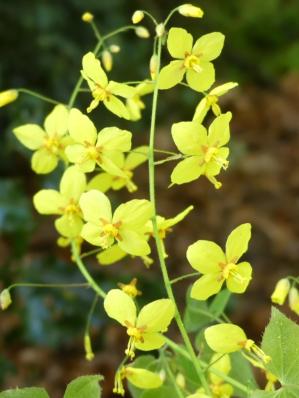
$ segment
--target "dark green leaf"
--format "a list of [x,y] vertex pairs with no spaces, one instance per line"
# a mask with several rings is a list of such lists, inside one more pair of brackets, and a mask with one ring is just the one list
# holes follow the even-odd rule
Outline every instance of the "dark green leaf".
[[229,290],[228,289],[224,289],[218,293],[215,297],[211,303],[209,307],[209,311],[216,317],[218,317],[224,312],[227,305],[229,301],[231,294]]
[[0,398],[49,398],[49,396],[46,391],[42,388],[38,388],[32,387],[33,388],[13,389],[4,391],[0,393]]

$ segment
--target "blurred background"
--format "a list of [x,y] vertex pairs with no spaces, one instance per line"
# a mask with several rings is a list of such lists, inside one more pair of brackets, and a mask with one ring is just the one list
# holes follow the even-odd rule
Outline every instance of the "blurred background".
[[[246,294],[231,300],[228,311],[232,320],[245,327],[249,336],[259,341],[270,312],[270,295],[278,278],[291,274],[297,276],[299,260],[299,0],[225,0],[202,0],[199,4],[205,11],[205,19],[197,20],[176,15],[172,20],[172,25],[184,27],[196,36],[216,30],[226,34],[226,43],[222,55],[215,63],[218,83],[237,81],[241,85],[221,99],[222,109],[233,112],[230,168],[219,176],[224,186],[218,192],[204,178],[180,187],[167,188],[173,164],[167,163],[157,169],[158,210],[161,215],[171,218],[190,204],[197,206],[190,216],[174,228],[166,243],[170,257],[168,263],[171,276],[175,277],[192,271],[185,258],[186,247],[198,239],[211,239],[223,245],[227,235],[234,227],[243,222],[252,222],[253,236],[246,259],[252,263],[255,275]],[[87,315],[93,299],[92,291],[84,289],[45,289],[19,288],[13,290],[13,305],[0,315],[0,389],[37,385],[46,387],[53,398],[61,397],[67,382],[79,375],[100,372],[106,376],[105,397],[110,397],[114,371],[121,358],[126,341],[124,331],[107,318],[99,302],[92,323],[92,339],[96,355],[93,362],[87,362],[84,357],[83,338]],[[94,47],[95,39],[91,28],[79,19],[85,10],[92,11],[101,34],[130,23],[131,14],[137,9],[148,9],[159,21],[166,17],[168,11],[182,2],[174,0],[50,0],[0,0],[0,91],[10,88],[26,87],[66,103],[78,76],[82,55]],[[16,103],[0,109],[1,158],[0,163],[0,264],[0,289],[16,282],[56,283],[78,283],[83,279],[71,262],[68,249],[58,248],[52,218],[39,216],[32,207],[32,195],[42,187],[56,187],[62,170],[45,177],[34,175],[30,168],[30,153],[17,142],[11,132],[14,127],[27,122],[41,123],[52,106],[22,94]],[[164,296],[159,268],[156,262],[147,270],[139,260],[126,260],[104,269],[91,257],[88,268],[105,289],[115,287],[118,282],[128,283],[134,275],[138,278],[138,286],[143,292],[141,303]],[[118,81],[140,80],[148,76],[148,63],[152,48],[151,40],[138,39],[132,31],[115,38],[109,43],[121,45],[121,52],[115,55],[111,78]],[[199,93],[180,87],[160,94],[157,148],[175,150],[170,138],[170,124],[183,120],[191,120],[194,109],[200,99]],[[113,124],[133,130],[136,145],[145,143],[148,137],[150,117],[149,112],[150,98],[145,98],[147,106],[143,120],[133,124],[115,118],[101,106],[91,115],[99,128]],[[148,195],[146,165],[137,170],[138,198]],[[175,287],[180,304],[184,306],[186,289],[190,280]],[[115,204],[131,198],[125,191],[111,196]],[[81,94],[76,106],[86,107],[90,99],[89,95]],[[165,51],[165,63],[169,59]]]

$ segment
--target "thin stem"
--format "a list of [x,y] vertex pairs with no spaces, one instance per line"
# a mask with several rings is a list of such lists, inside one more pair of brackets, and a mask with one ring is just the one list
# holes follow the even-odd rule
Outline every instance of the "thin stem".
[[163,164],[167,162],[173,161],[183,158],[184,156],[180,154],[175,154],[177,155],[173,155],[164,159],[157,161],[155,161],[155,165],[159,165]]
[[93,22],[95,21],[91,21],[90,24],[92,28],[96,38],[97,38],[98,41],[102,41],[102,38],[100,33],[95,23]]
[[165,154],[172,155],[178,155],[178,153],[173,152],[165,150],[155,149],[154,148],[154,152]]
[[171,18],[174,14],[174,13],[178,11],[179,7],[174,8],[172,11],[171,11],[167,17],[164,22],[164,23],[165,28],[167,24]]
[[92,289],[100,296],[104,299],[106,296],[106,294],[95,281],[89,273],[81,259],[76,245],[75,242],[72,242],[72,254],[75,261],[79,269],[89,284]]
[[139,10],[145,14],[143,15],[145,15],[150,18],[152,22],[153,22],[156,27],[158,24],[157,20],[147,11],[145,10]]
[[[248,387],[242,383],[214,368],[210,368],[210,372],[220,377],[224,380],[240,390],[248,394],[250,393],[250,391]],[[185,349],[166,337],[165,337],[167,345],[175,352],[179,353],[187,359],[191,360],[192,361],[189,354]],[[207,363],[201,360],[199,360],[200,364],[204,367],[208,367]]]
[[92,250],[81,254],[80,257],[82,259],[86,257],[90,256],[94,254],[96,254],[102,251],[104,249],[100,248],[97,248]]
[[89,332],[91,324],[93,314],[95,310],[96,306],[98,302],[99,296],[96,294],[94,298],[88,314],[86,324],[85,330],[85,334],[89,334]]
[[62,103],[53,99],[43,95],[31,90],[24,88],[18,88],[16,89],[19,93],[23,93],[37,98],[49,103],[57,105]]
[[199,273],[197,272],[193,272],[195,273],[191,273],[180,276],[171,280],[170,283],[173,284],[174,284],[188,278],[194,277],[199,275]]
[[156,198],[155,197],[155,181],[154,146],[155,140],[156,120],[158,96],[159,87],[158,87],[162,42],[160,37],[158,38],[157,59],[157,76],[155,80],[155,84],[152,103],[152,108],[150,132],[149,147],[149,158],[148,162],[149,170],[149,186],[150,200],[154,209],[154,215],[152,219],[154,234],[160,265],[166,290],[168,296],[174,304],[176,309],[175,318],[182,337],[186,347],[189,353],[201,383],[207,393],[210,392],[209,386],[199,362],[184,325],[178,309],[172,289],[164,257],[163,246],[159,235],[157,223]]
[[170,380],[173,385],[178,397],[182,398],[186,398],[177,384],[176,380],[167,360],[162,350],[160,353],[166,372],[168,375]]
[[125,32],[129,30],[136,30],[136,26],[132,25],[127,25],[129,26],[124,26],[126,27],[119,28],[113,31],[108,34],[107,34],[102,37],[103,41],[104,41],[120,33]]
[[11,285],[6,289],[8,290],[12,289],[16,287],[25,287],[44,288],[77,288],[88,287],[89,285],[88,283],[84,283],[64,284],[52,284],[32,283],[26,283],[28,282],[22,283],[16,283]]

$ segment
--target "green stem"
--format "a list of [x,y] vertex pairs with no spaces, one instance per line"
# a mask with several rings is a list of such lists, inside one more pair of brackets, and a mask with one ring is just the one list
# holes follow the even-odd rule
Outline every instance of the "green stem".
[[149,170],[149,186],[150,200],[154,209],[154,215],[152,219],[154,234],[160,265],[167,294],[175,306],[175,319],[188,352],[189,353],[201,383],[207,393],[210,392],[209,386],[199,362],[184,325],[177,306],[171,285],[164,256],[163,247],[158,230],[155,191],[155,181],[154,146],[155,140],[156,120],[158,96],[158,90],[159,92],[158,84],[160,67],[162,43],[161,38],[158,39],[157,58],[157,75],[153,95],[151,120],[149,146],[149,158],[148,162]]
[[60,284],[50,284],[34,283],[30,283],[24,282],[26,283],[16,283],[11,285],[6,289],[8,290],[12,289],[16,287],[26,287],[45,288],[75,288],[88,287],[89,285],[88,283]]
[[178,11],[179,7],[174,8],[172,11],[171,11],[167,17],[164,22],[164,23],[165,28],[167,24],[171,18],[174,14],[174,13]]
[[86,257],[90,256],[94,254],[96,254],[104,250],[101,248],[97,248],[92,250],[81,254],[80,257],[82,259]]
[[160,351],[161,359],[162,357],[162,362],[171,382],[173,384],[174,388],[175,389],[178,396],[178,397],[182,398],[186,398],[177,384],[176,380],[167,360],[164,355],[163,351]]
[[[240,390],[248,394],[250,393],[250,391],[248,387],[242,383],[214,368],[210,368],[210,372],[216,375]],[[174,342],[166,337],[165,336],[167,345],[175,352],[179,353],[187,359],[191,360],[189,353],[182,347],[178,345]],[[201,366],[206,368],[209,366],[206,362],[199,360]]]
[[199,273],[197,272],[192,273],[186,274],[176,278],[173,279],[169,282],[172,284],[176,283],[188,278],[192,277],[199,276]]
[[130,25],[120,28],[117,29],[104,36],[103,37],[103,41],[104,41],[120,33],[125,32],[129,30],[136,30],[136,26],[132,25]]
[[178,160],[184,157],[184,156],[180,154],[176,154],[166,158],[159,161],[155,161],[155,165],[159,165],[163,164],[167,162]]
[[91,324],[93,314],[95,310],[96,306],[97,305],[99,296],[96,294],[94,298],[88,314],[86,324],[85,330],[85,334],[89,335],[89,332]]
[[49,103],[57,105],[62,103],[53,99],[43,95],[31,90],[24,88],[18,88],[14,90],[16,90],[20,93],[23,93],[37,98]]
[[104,299],[106,297],[106,293],[101,289],[89,273],[81,259],[76,245],[73,241],[72,244],[72,254],[75,261],[79,269],[89,284],[92,289],[100,296]]

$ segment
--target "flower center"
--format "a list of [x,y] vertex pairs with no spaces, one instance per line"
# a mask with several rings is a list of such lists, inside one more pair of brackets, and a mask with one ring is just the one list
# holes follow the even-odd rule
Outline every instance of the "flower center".
[[67,215],[71,215],[80,214],[81,212],[80,208],[74,200],[75,199],[70,199],[69,203],[67,205],[64,209],[64,213]]
[[188,69],[192,69],[196,72],[200,73],[202,70],[202,68],[200,66],[200,57],[193,54],[186,54],[185,56],[184,63],[184,67]]
[[215,159],[216,152],[217,154],[218,148],[216,147],[207,147],[205,151],[205,154],[204,159],[206,163],[210,162],[214,157]]
[[119,232],[117,227],[113,224],[111,223],[107,223],[109,224],[104,225],[103,230],[104,234],[114,238],[118,236],[118,232]]
[[95,99],[99,101],[103,101],[107,99],[109,100],[110,95],[111,94],[102,87],[98,85],[95,85],[97,86],[93,89],[92,94]]
[[144,341],[142,333],[142,330],[136,327],[132,326],[129,326],[127,330],[127,334],[135,339],[135,341],[142,342]]
[[44,144],[43,144],[45,148],[49,151],[54,154],[57,154],[58,152],[62,147],[60,142],[57,138],[56,135],[52,135],[54,136],[49,136],[44,140]]
[[236,274],[236,270],[238,269],[237,265],[233,263],[229,263],[225,265],[222,270],[222,276],[224,279],[228,279],[228,277],[234,274]]

